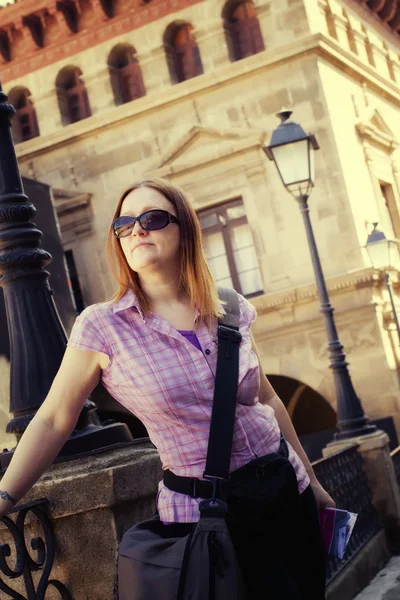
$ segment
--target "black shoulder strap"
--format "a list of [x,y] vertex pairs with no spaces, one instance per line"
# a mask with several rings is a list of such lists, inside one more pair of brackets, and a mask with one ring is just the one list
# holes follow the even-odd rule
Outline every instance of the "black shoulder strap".
[[239,324],[240,312],[238,294],[232,289],[219,288],[218,293],[226,314],[218,320],[218,350],[216,376],[206,466],[204,473],[204,478],[228,479],[232,448],[239,370],[239,347],[242,337],[239,331]]

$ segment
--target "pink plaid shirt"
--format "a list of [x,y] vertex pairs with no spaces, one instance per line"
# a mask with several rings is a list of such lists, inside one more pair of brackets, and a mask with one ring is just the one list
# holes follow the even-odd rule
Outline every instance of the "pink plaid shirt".
[[[69,347],[103,352],[109,356],[110,362],[101,375],[102,383],[112,396],[142,421],[159,452],[163,467],[181,476],[202,478],[205,466],[217,360],[217,319],[213,322],[211,330],[203,323],[196,331],[203,352],[196,348],[164,319],[154,314],[144,317],[134,293],[129,290],[121,300],[113,304],[109,302],[90,306],[77,317],[68,342]],[[255,458],[277,450],[280,437],[279,427],[272,408],[258,401],[260,378],[258,359],[252,350],[249,327],[256,317],[256,310],[244,297],[240,296],[240,329],[242,336],[240,348],[239,383],[232,455],[230,469],[235,470]],[[199,518],[199,500],[167,489],[161,480],[157,500],[158,511],[163,522],[196,522]],[[290,446],[290,459],[297,474],[300,494],[308,486],[309,479],[302,462]]]

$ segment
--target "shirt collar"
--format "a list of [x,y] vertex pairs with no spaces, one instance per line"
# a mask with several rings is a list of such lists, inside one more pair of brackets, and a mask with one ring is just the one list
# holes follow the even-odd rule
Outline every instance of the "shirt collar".
[[[132,289],[128,289],[124,295],[121,299],[114,303],[112,309],[115,314],[133,307],[136,308],[141,316],[144,317],[143,311],[142,310],[138,299],[136,295]],[[196,306],[195,311],[195,321],[200,314]]]
[[121,299],[114,303],[112,308],[114,313],[117,313],[121,311],[126,310],[132,307],[136,308],[143,317],[143,313],[142,311],[138,299],[136,295],[132,289],[128,289],[124,295]]

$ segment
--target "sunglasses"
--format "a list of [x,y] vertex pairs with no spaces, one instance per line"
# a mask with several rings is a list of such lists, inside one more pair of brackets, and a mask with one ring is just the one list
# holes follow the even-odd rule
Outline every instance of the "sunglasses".
[[148,211],[136,217],[126,216],[119,216],[113,223],[113,227],[114,235],[118,238],[128,236],[132,231],[135,225],[136,221],[138,221],[140,226],[147,231],[151,231],[160,230],[166,227],[171,223],[175,223],[179,224],[179,220],[173,215],[166,211],[157,209]]

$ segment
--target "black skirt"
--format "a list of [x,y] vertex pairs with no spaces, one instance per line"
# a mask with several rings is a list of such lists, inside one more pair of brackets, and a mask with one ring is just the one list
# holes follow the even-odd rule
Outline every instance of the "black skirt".
[[[228,525],[248,589],[251,600],[325,600],[326,559],[321,540],[317,505],[310,485],[293,503],[289,503],[280,510],[269,511],[267,506],[264,514],[260,516],[260,504],[255,502],[256,519],[249,502],[241,503],[236,497],[228,497]],[[177,523],[168,526],[172,536],[185,535],[192,529],[193,524]]]

